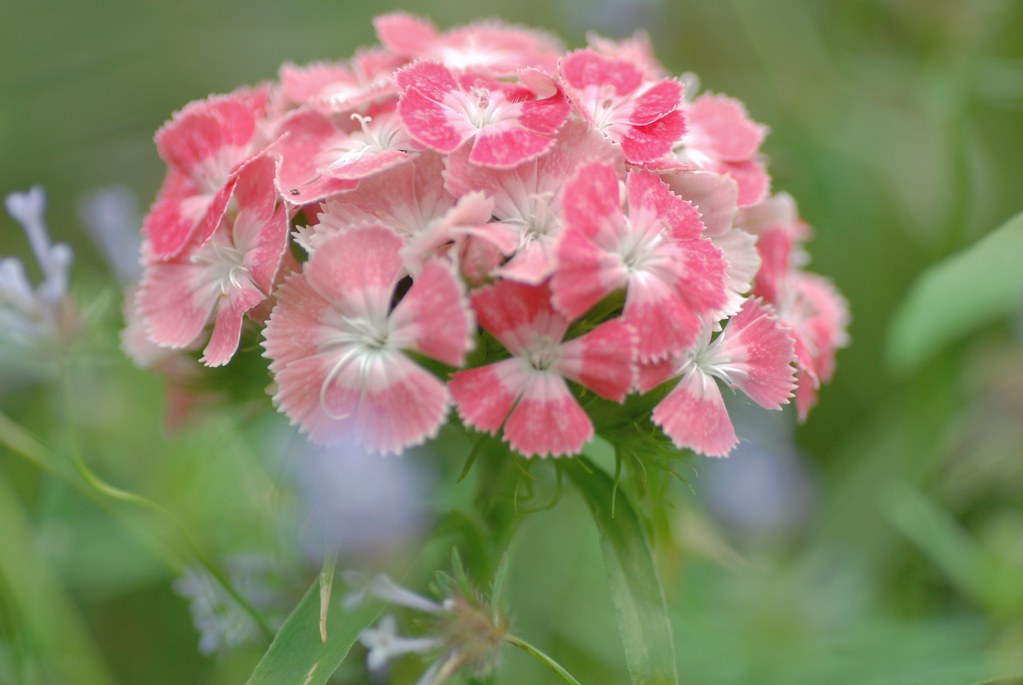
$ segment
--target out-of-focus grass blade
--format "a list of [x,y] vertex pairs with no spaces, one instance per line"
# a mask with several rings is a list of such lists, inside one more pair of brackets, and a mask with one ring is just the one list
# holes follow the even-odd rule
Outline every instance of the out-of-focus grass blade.
[[[615,492],[614,484],[608,475],[586,458],[577,457],[581,463],[565,470],[583,496],[592,511],[598,530],[612,597],[625,650],[628,669],[633,685],[678,685],[671,625],[667,614],[663,591],[657,575],[646,535],[638,515],[622,491]],[[614,513],[612,517],[612,500],[614,500]]]
[[39,657],[45,659],[47,670],[62,682],[86,685],[109,685],[116,682],[103,660],[77,610],[47,566],[46,561],[37,554],[35,535],[8,483],[0,477],[0,579],[7,588],[18,615],[14,620],[21,622],[21,638],[32,641]]
[[973,330],[1023,306],[1023,214],[1019,214],[972,246],[932,266],[917,279],[896,315],[888,339],[888,361],[895,369],[911,372],[943,347]]
[[321,640],[321,582],[318,578],[281,628],[249,679],[246,685],[324,685],[345,659],[361,632],[375,620],[381,609],[379,604],[367,600],[352,608],[346,608],[336,595],[329,603],[324,621],[326,640]]

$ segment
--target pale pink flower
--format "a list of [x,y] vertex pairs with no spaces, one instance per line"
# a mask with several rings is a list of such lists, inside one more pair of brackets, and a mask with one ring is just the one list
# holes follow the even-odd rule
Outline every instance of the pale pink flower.
[[509,76],[524,67],[534,67],[553,72],[561,49],[559,42],[547,33],[494,21],[480,22],[441,33],[427,20],[401,11],[376,17],[373,22],[382,45],[394,54],[410,60],[422,58],[438,62],[454,71],[463,72],[469,71],[496,76]]
[[684,170],[661,175],[673,193],[694,204],[706,229],[705,234],[722,252],[726,262],[725,285],[729,301],[719,313],[721,317],[733,315],[738,312],[751,288],[761,266],[758,237],[736,225],[738,213],[738,186],[730,176],[706,171]]
[[346,63],[315,62],[301,67],[287,62],[280,68],[281,96],[287,105],[294,106],[307,105],[325,114],[336,114],[348,112],[396,93],[398,88],[392,77],[393,71],[404,64],[404,60],[383,50],[359,50],[353,59]]
[[792,271],[807,264],[809,259],[799,244],[810,237],[810,227],[799,218],[795,201],[787,193],[778,193],[751,207],[743,209],[737,220],[742,227],[757,236],[757,248],[763,265],[757,273],[754,286],[754,294],[777,306],[781,304],[783,291],[787,288],[786,281]]
[[372,223],[383,224],[405,239],[428,230],[455,205],[455,198],[445,189],[443,178],[444,158],[433,151],[424,151],[416,156],[410,163],[397,166],[365,179],[353,190],[332,196],[324,202],[315,224],[298,232],[297,241],[310,253],[326,238],[361,224]]
[[683,106],[687,129],[680,146],[675,152],[676,159],[693,168],[727,174],[735,180],[738,186],[738,204],[743,207],[754,205],[766,197],[771,183],[765,166],[759,157],[759,149],[767,133],[767,127],[752,121],[741,102],[723,95],[705,93],[692,102]]
[[264,345],[276,386],[274,403],[317,442],[330,443],[352,438],[373,452],[396,453],[433,437],[446,419],[450,398],[444,384],[405,354],[411,351],[455,367],[461,365],[472,346],[472,316],[461,284],[449,265],[437,260],[429,262],[393,311],[390,304],[404,268],[399,253],[403,242],[392,230],[379,225],[357,227],[331,237],[315,250],[300,273],[288,279],[279,291],[278,303],[266,327]]
[[652,81],[663,79],[665,75],[665,70],[656,57],[648,33],[642,30],[637,30],[631,37],[618,40],[607,38],[593,32],[586,34],[588,47],[597,53],[616,60],[629,62],[641,70],[645,79]]
[[623,319],[634,327],[639,337],[637,352],[639,361],[653,361],[684,350],[695,342],[705,320],[717,320],[719,311],[729,303],[725,283],[726,264],[720,249],[702,235],[704,228],[694,207],[674,194],[654,173],[630,171],[626,183],[627,213],[623,212],[618,176],[614,168],[603,163],[583,166],[566,188],[563,202],[566,226],[557,248],[558,267],[551,279],[554,305],[569,318],[577,318],[615,290],[626,289]]
[[787,289],[778,308],[780,316],[792,329],[796,343],[797,379],[796,403],[800,421],[804,421],[817,400],[820,384],[830,380],[834,372],[837,349],[848,345],[849,310],[847,302],[827,278],[814,274],[795,270],[788,278]]
[[465,74],[457,77],[445,66],[437,62],[419,61],[397,72],[396,79],[402,90],[398,111],[410,135],[422,144],[440,152],[450,153],[471,140],[470,161],[481,166],[511,167],[542,154],[555,143],[554,137],[569,115],[569,104],[554,79],[535,69],[521,70],[518,84],[496,80],[473,74]]
[[203,243],[217,228],[230,200],[241,164],[254,155],[259,145],[259,122],[267,107],[268,87],[242,89],[189,104],[158,131],[155,139],[160,155],[168,165],[168,173],[155,203],[144,221],[148,255],[152,259],[169,259],[178,255],[190,245]]
[[794,387],[793,342],[790,332],[769,307],[756,300],[748,300],[739,313],[729,321],[723,332],[712,341],[710,326],[704,328],[700,342],[685,354],[660,363],[639,367],[639,390],[646,392],[669,378],[680,377],[679,384],[653,409],[652,418],[679,448],[688,448],[708,456],[726,456],[738,441],[715,378],[742,391],[761,407],[778,410],[790,399]]
[[743,209],[738,218],[741,225],[757,235],[757,246],[762,263],[755,280],[753,293],[775,306],[779,316],[791,327],[795,341],[798,387],[796,393],[796,404],[801,422],[815,404],[821,383],[830,380],[834,370],[835,356],[838,349],[848,344],[849,311],[846,301],[827,279],[802,270],[809,260],[801,245],[811,234],[810,227],[799,218],[795,200],[783,193],[771,197],[752,207]]
[[629,61],[607,57],[589,49],[572,52],[561,59],[559,71],[568,95],[588,124],[621,146],[627,161],[639,164],[656,160],[668,154],[685,131],[685,124],[680,109],[684,88],[680,82],[669,79],[654,81],[648,79],[643,69]]
[[571,321],[560,314],[551,306],[549,289],[546,285],[532,286],[510,281],[499,281],[472,293],[472,303],[481,327],[498,339],[513,356],[490,365],[458,372],[452,377],[449,387],[463,421],[478,430],[495,435],[503,426],[503,437],[513,449],[526,456],[557,456],[577,454],[594,435],[594,426],[566,384],[566,377],[607,399],[621,402],[633,386],[633,364],[634,331],[620,319],[608,321],[580,337],[563,341]]
[[561,203],[563,188],[579,166],[589,162],[605,162],[623,168],[621,153],[605,138],[588,127],[583,121],[569,121],[558,134],[556,145],[544,155],[510,169],[481,168],[471,163],[467,148],[460,149],[448,156],[444,173],[446,188],[456,196],[480,190],[493,198],[493,215],[498,220],[489,227],[493,235],[501,234],[507,242],[504,254],[513,256],[494,275],[536,285],[548,278],[555,269],[554,246],[563,226]]
[[355,190],[334,196],[325,202],[317,224],[298,232],[298,243],[311,252],[328,237],[365,223],[380,223],[394,230],[406,243],[401,252],[407,271],[415,276],[430,257],[455,249],[453,255],[458,256],[461,245],[470,235],[495,245],[498,250],[506,253],[515,248],[510,236],[497,224],[490,223],[494,201],[480,192],[465,193],[457,200],[443,187],[443,158],[432,151],[424,151],[411,162],[363,180]]
[[176,258],[148,264],[139,288],[138,306],[149,336],[157,344],[172,348],[187,348],[198,338],[209,321],[213,320],[213,331],[201,360],[209,366],[225,365],[233,356],[238,346],[244,314],[269,298],[286,247],[288,222],[284,206],[277,203],[278,198],[273,182],[275,163],[270,157],[263,155],[246,164],[239,173],[233,192],[238,211],[225,217],[218,228],[206,242],[192,247]]
[[343,125],[336,125],[334,119],[312,109],[299,109],[281,120],[276,130],[280,138],[275,147],[281,161],[277,183],[282,196],[292,205],[304,205],[321,200],[336,193],[355,188],[359,180],[410,160],[413,152],[421,148],[407,133],[394,108],[395,101],[369,107],[364,114],[353,113]]

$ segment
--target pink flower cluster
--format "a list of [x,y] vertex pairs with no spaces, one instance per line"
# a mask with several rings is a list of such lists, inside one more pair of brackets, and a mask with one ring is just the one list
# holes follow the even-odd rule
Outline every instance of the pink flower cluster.
[[502,437],[523,456],[576,455],[596,431],[579,398],[597,396],[613,402],[674,382],[649,416],[677,446],[710,455],[726,455],[738,442],[718,382],[774,410],[794,396],[802,417],[833,370],[835,351],[847,341],[845,301],[825,279],[803,271],[806,232],[788,195],[771,195],[761,147],[766,132],[736,100],[709,92],[695,97],[656,63],[645,40],[594,40],[587,49],[565,52],[555,39],[541,32],[489,22],[442,32],[423,19],[398,12],[375,20],[381,47],[363,50],[346,62],[282,66],[279,82],[190,103],[156,134],[157,148],[168,166],[167,178],[144,224],[144,275],[136,295],[137,313],[149,341],[166,349],[203,349],[202,363],[221,366],[234,357],[245,322],[263,330],[275,405],[315,441],[355,440],[371,450],[396,453],[433,437],[448,419],[452,403],[464,425]]

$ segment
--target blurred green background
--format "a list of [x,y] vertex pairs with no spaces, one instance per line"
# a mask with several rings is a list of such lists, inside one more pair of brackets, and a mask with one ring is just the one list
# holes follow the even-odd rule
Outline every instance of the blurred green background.
[[[550,30],[579,47],[587,30],[620,36],[645,27],[668,70],[697,72],[703,88],[736,96],[772,131],[766,143],[775,189],[791,192],[815,232],[812,269],[831,277],[852,304],[852,346],[839,354],[838,374],[805,426],[795,432],[797,481],[782,476],[781,502],[798,486],[806,506],[773,528],[769,513],[754,509],[740,526],[713,507],[715,463],[695,458],[682,467],[687,482],[668,485],[672,505],[656,535],[667,553],[660,558],[674,621],[680,673],[685,683],[972,683],[1023,672],[1023,309],[911,368],[893,368],[885,350],[894,315],[910,284],[926,267],[976,241],[1023,208],[1023,3],[1011,0],[865,0],[859,3],[774,0],[423,2],[357,4],[340,0],[124,0],[3,0],[0,4],[0,193],[45,185],[51,233],[75,248],[73,291],[84,317],[67,394],[62,371],[30,354],[0,359],[0,410],[66,463],[73,435],[95,470],[175,511],[208,555],[220,559],[247,549],[296,550],[271,523],[285,507],[278,461],[265,455],[283,421],[258,402],[265,378],[250,379],[253,403],[213,412],[202,423],[172,437],[163,430],[161,381],[122,360],[116,347],[121,292],[76,215],[80,196],[101,186],[126,185],[147,207],[164,175],[151,136],[172,112],[194,99],[274,77],[281,62],[341,58],[374,41],[371,17],[397,7],[430,16],[443,28],[490,15]],[[27,463],[0,445],[0,682],[241,683],[262,649],[257,645],[212,658],[198,654],[186,603],[171,590],[175,572],[153,544],[154,520],[101,500]],[[562,660],[585,683],[624,683],[623,662],[591,523],[577,497],[568,493],[556,509],[531,516],[514,548],[510,604],[517,631]],[[508,654],[497,683],[554,682],[523,657]],[[0,220],[0,255],[27,255],[23,235],[6,216]],[[466,485],[442,487],[431,500],[439,510],[467,500]],[[455,479],[462,452],[438,461],[442,483]],[[297,586],[307,586],[316,569],[298,572]],[[362,682],[354,664],[346,682]],[[728,470],[716,477],[728,491]]]

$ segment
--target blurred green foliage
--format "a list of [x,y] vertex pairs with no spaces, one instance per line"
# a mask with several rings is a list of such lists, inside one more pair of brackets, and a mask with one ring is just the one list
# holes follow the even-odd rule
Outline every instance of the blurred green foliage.
[[[792,192],[815,233],[812,268],[831,277],[852,303],[852,347],[840,353],[836,378],[796,439],[819,494],[810,521],[779,542],[754,546],[732,536],[705,513],[700,459],[678,466],[683,482],[650,469],[669,503],[651,529],[673,621],[679,672],[683,684],[976,683],[1023,673],[1023,348],[1018,314],[975,330],[923,363],[899,374],[885,366],[885,344],[907,288],[925,268],[975,242],[1023,208],[1023,3],[1011,0],[869,0],[862,2],[779,0],[585,2],[568,0],[431,4],[418,0],[401,7],[430,15],[443,27],[490,15],[549,29],[578,46],[589,28],[610,34],[645,25],[660,57],[672,71],[695,71],[706,89],[737,95],[772,132],[766,144],[776,189]],[[50,229],[76,249],[73,289],[82,310],[80,334],[63,368],[38,351],[0,356],[0,432],[0,683],[243,683],[265,646],[258,643],[215,658],[199,655],[186,604],[170,587],[195,548],[219,565],[233,553],[256,550],[290,561],[295,603],[315,577],[286,521],[293,502],[281,475],[302,450],[276,437],[286,422],[264,402],[207,411],[203,421],[172,435],[162,425],[163,390],[157,377],[135,370],[117,349],[120,291],[74,214],[79,196],[101,185],[125,184],[147,204],[164,174],[151,140],[154,130],[187,101],[273,77],[280,62],[343,57],[373,40],[370,18],[396,6],[320,0],[137,0],[4,0],[0,6],[0,193],[42,183],[48,190]],[[628,678],[593,524],[580,497],[568,488],[555,508],[526,516],[513,548],[508,584],[514,630],[554,656],[584,683],[623,683]],[[488,452],[466,482],[454,484],[470,445],[453,438],[442,443],[434,508],[439,512],[468,511]],[[471,547],[474,526],[449,513],[406,576],[414,588],[445,561],[453,541]],[[161,504],[164,515],[101,495],[85,487],[71,460],[76,448],[101,477]],[[496,683],[554,683],[544,667],[509,649]],[[0,254],[26,255],[20,232],[0,218]],[[538,464],[534,506],[556,494],[553,470]],[[395,668],[395,682],[412,682],[421,667],[412,658]],[[343,682],[364,683],[361,663],[345,663]],[[251,398],[266,381],[254,367]],[[488,572],[487,563],[467,558],[471,569]]]

